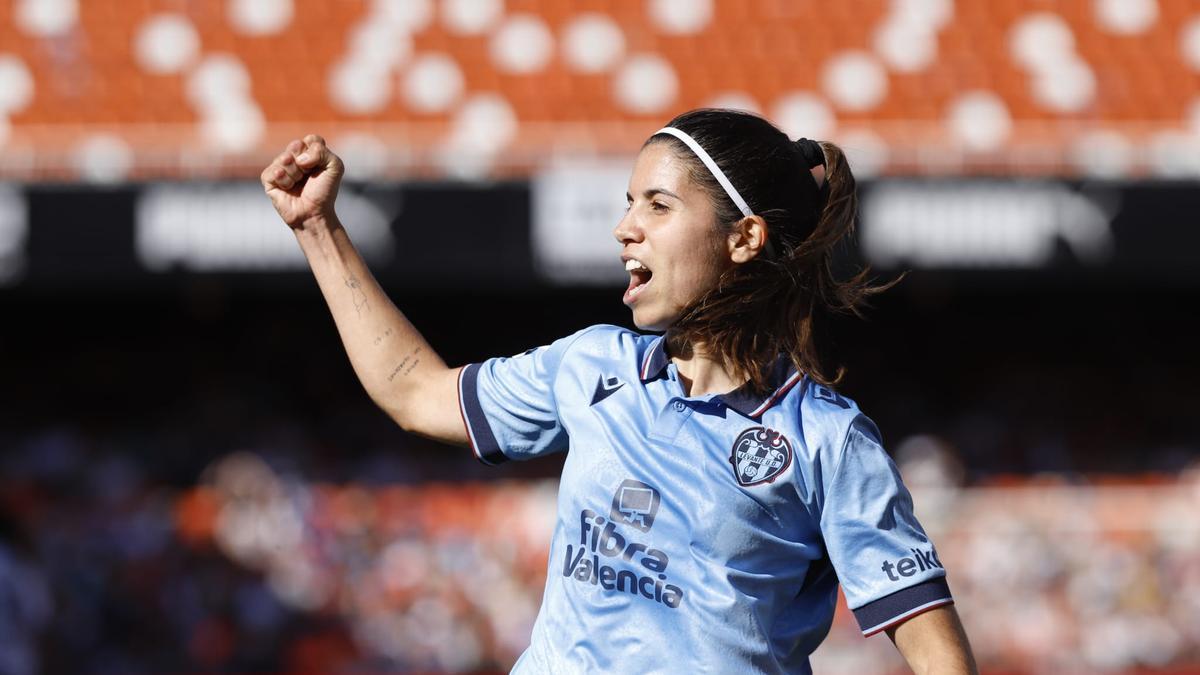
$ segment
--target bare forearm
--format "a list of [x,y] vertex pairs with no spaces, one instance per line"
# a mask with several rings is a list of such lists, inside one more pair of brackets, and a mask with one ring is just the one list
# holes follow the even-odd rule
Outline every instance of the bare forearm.
[[978,671],[965,630],[953,606],[944,606],[923,613],[888,631],[889,636],[916,675],[977,675]]
[[407,403],[423,378],[446,371],[447,366],[422,336],[386,295],[369,270],[340,223],[319,221],[294,229],[298,241],[309,262],[320,289],[328,305],[353,368],[371,398],[403,426],[408,427],[410,407]]

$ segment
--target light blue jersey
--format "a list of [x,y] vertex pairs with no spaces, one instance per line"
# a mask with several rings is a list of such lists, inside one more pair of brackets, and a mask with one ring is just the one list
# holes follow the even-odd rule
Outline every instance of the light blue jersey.
[[665,353],[663,339],[609,326],[595,326],[522,355],[466,366],[459,377],[460,404],[474,451],[484,463],[522,460],[569,449],[562,474],[544,598],[528,648],[513,670],[520,673],[809,673],[808,657],[827,634],[833,617],[839,580],[864,634],[870,635],[925,610],[952,602],[938,554],[914,517],[911,498],[881,443],[876,427],[852,401],[801,376],[782,359],[774,372],[774,391],[764,398],[739,390],[726,395],[684,396],[676,369]]

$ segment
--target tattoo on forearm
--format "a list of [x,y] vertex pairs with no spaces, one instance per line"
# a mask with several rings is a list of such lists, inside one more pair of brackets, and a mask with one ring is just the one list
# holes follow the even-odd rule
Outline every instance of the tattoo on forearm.
[[357,277],[352,274],[344,280],[346,286],[351,289],[353,303],[357,313],[361,318],[363,309],[369,309],[366,296]]
[[403,376],[408,376],[420,362],[420,359],[415,357],[421,352],[422,347],[417,347],[407,356],[402,359],[393,369],[387,378],[390,383],[399,374]]
[[374,345],[378,346],[385,340],[393,334],[393,328],[387,328],[382,334],[374,339]]

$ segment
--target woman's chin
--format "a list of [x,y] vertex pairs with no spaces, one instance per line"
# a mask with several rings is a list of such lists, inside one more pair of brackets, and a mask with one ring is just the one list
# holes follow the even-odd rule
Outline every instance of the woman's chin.
[[660,312],[656,312],[648,307],[640,307],[635,305],[632,309],[632,317],[634,325],[640,330],[646,331],[663,332],[667,330],[674,321],[676,317],[671,317],[665,316]]

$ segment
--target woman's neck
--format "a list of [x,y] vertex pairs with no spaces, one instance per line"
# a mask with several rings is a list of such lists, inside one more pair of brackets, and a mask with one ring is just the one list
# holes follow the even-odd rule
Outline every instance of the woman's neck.
[[668,334],[666,347],[670,359],[676,366],[685,395],[690,396],[701,396],[709,394],[720,394],[732,391],[744,384],[744,378],[738,378],[721,358],[708,355],[702,344],[688,344],[673,340]]

